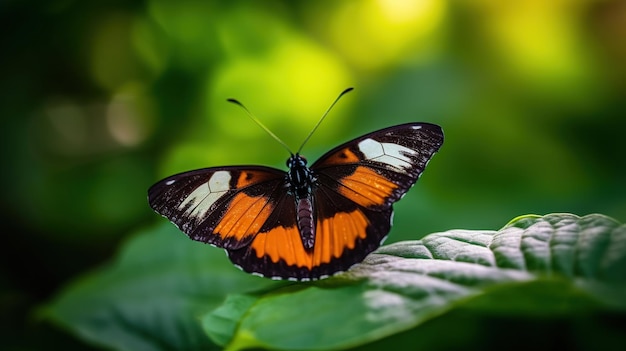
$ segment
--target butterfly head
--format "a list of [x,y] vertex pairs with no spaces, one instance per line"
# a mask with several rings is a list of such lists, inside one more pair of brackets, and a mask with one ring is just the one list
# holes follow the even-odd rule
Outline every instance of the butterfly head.
[[306,167],[307,163],[307,159],[299,154],[297,152],[296,154],[292,154],[288,160],[286,162],[286,166],[291,169],[296,168],[302,168]]
[[294,194],[298,200],[310,196],[312,186],[315,181],[314,177],[307,165],[307,160],[297,153],[291,156],[287,161],[287,165],[289,169],[287,173],[287,182],[290,193]]

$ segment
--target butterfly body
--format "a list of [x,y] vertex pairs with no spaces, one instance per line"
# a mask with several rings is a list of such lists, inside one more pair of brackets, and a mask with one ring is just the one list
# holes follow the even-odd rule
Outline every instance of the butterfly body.
[[362,136],[341,145],[326,153],[309,167],[305,158],[296,153],[287,160],[288,171],[261,166],[234,166],[207,168],[178,174],[158,182],[149,189],[149,203],[154,210],[169,219],[192,239],[224,248],[233,263],[248,272],[276,279],[309,280],[323,278],[348,269],[378,247],[391,229],[392,205],[402,197],[417,180],[430,159],[443,143],[443,132],[439,126],[427,123],[409,123],[379,130]]
[[289,193],[294,197],[296,209],[296,217],[297,225],[305,250],[312,250],[314,243],[315,229],[313,201],[313,189],[316,180],[311,171],[307,166],[307,160],[298,154],[290,156],[287,162],[289,169],[286,179]]

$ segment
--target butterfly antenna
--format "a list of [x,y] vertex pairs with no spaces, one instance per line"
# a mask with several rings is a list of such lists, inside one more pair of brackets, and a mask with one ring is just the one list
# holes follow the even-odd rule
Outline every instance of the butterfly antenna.
[[351,91],[355,88],[349,87],[340,93],[339,95],[330,106],[323,115],[303,142],[297,152],[299,154],[302,149],[319,126],[330,111],[334,106],[340,99],[342,96]]
[[261,121],[248,110],[242,103],[235,99],[230,98],[226,100],[239,106],[244,109],[244,110],[251,119],[256,123],[265,131],[271,136],[280,144],[291,154],[293,155],[293,153],[287,145],[268,128],[264,125],[263,125]]

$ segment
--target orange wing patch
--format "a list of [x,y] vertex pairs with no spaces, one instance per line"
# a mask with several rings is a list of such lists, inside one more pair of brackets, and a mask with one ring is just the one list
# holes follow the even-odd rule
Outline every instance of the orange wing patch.
[[265,181],[269,180],[275,177],[275,175],[263,172],[259,172],[254,170],[242,170],[239,175],[237,179],[236,188],[239,189],[259,183]]
[[239,193],[232,200],[227,210],[213,232],[225,239],[233,237],[238,240],[242,240],[245,237],[257,234],[273,210],[273,206],[268,202],[268,198],[263,196],[253,197],[247,195],[243,193]]
[[301,242],[299,232],[296,226],[290,227],[285,227],[279,226],[267,232],[258,234],[250,245],[255,249],[256,255],[259,259],[266,255],[275,263],[282,259],[289,265],[294,265],[303,266],[307,264],[307,255]]
[[335,166],[343,164],[354,164],[360,162],[361,160],[357,155],[348,148],[345,148],[339,151],[338,151],[324,159],[324,161],[318,167],[331,166]]
[[317,220],[315,243],[313,250],[307,251],[304,247],[297,227],[283,227],[279,226],[265,233],[258,234],[250,245],[255,250],[257,258],[269,257],[273,263],[277,263],[282,259],[287,265],[307,268],[309,270],[322,264],[329,263],[334,259],[341,257],[344,251],[355,247],[357,239],[365,239],[369,223],[365,215],[359,210],[338,213],[331,217]]
[[349,176],[339,180],[341,185],[338,189],[339,193],[349,199],[362,206],[367,207],[379,206],[385,204],[387,200],[398,186],[381,175],[368,168],[360,166],[356,168],[355,172]]
[[368,220],[360,210],[356,210],[352,212],[340,212],[331,217],[317,221],[317,234],[314,248],[312,254],[312,262],[313,266],[317,266],[323,263],[328,263],[334,258],[339,258],[343,253],[345,249],[353,249],[357,239],[364,239],[367,233],[366,230],[369,224]]

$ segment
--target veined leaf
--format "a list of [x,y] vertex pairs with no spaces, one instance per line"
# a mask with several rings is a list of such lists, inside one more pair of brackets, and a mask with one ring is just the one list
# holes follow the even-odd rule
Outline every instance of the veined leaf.
[[419,327],[449,315],[468,317],[462,311],[472,310],[490,314],[567,315],[573,309],[604,309],[623,314],[626,306],[626,226],[599,214],[581,217],[565,214],[543,216],[528,216],[515,219],[500,231],[476,231],[456,230],[428,235],[423,239],[384,246],[347,272],[332,278],[312,283],[275,282],[246,274],[233,267],[222,251],[181,237],[176,228],[166,224],[139,234],[127,242],[116,259],[109,265],[89,274],[69,285],[43,311],[44,316],[89,341],[117,350],[181,350],[259,347],[270,349],[335,349],[359,346],[386,347],[385,339],[402,340],[416,331],[423,340],[426,333]]
[[[555,302],[547,310],[599,307],[623,311],[626,307],[626,226],[600,214],[581,217],[568,214],[554,214],[545,216],[527,216],[516,218],[499,231],[454,230],[430,235],[421,240],[396,243],[381,248],[346,273],[314,284],[301,284],[258,295],[242,295],[230,297],[227,303],[203,317],[203,326],[210,336],[222,331],[219,342],[231,349],[254,347],[291,350],[301,349],[338,349],[360,345],[411,329],[468,302],[472,308],[539,314],[546,310],[546,302],[535,299]],[[229,339],[224,333],[225,329],[233,332]],[[495,301],[489,296],[497,296],[500,300]]]

